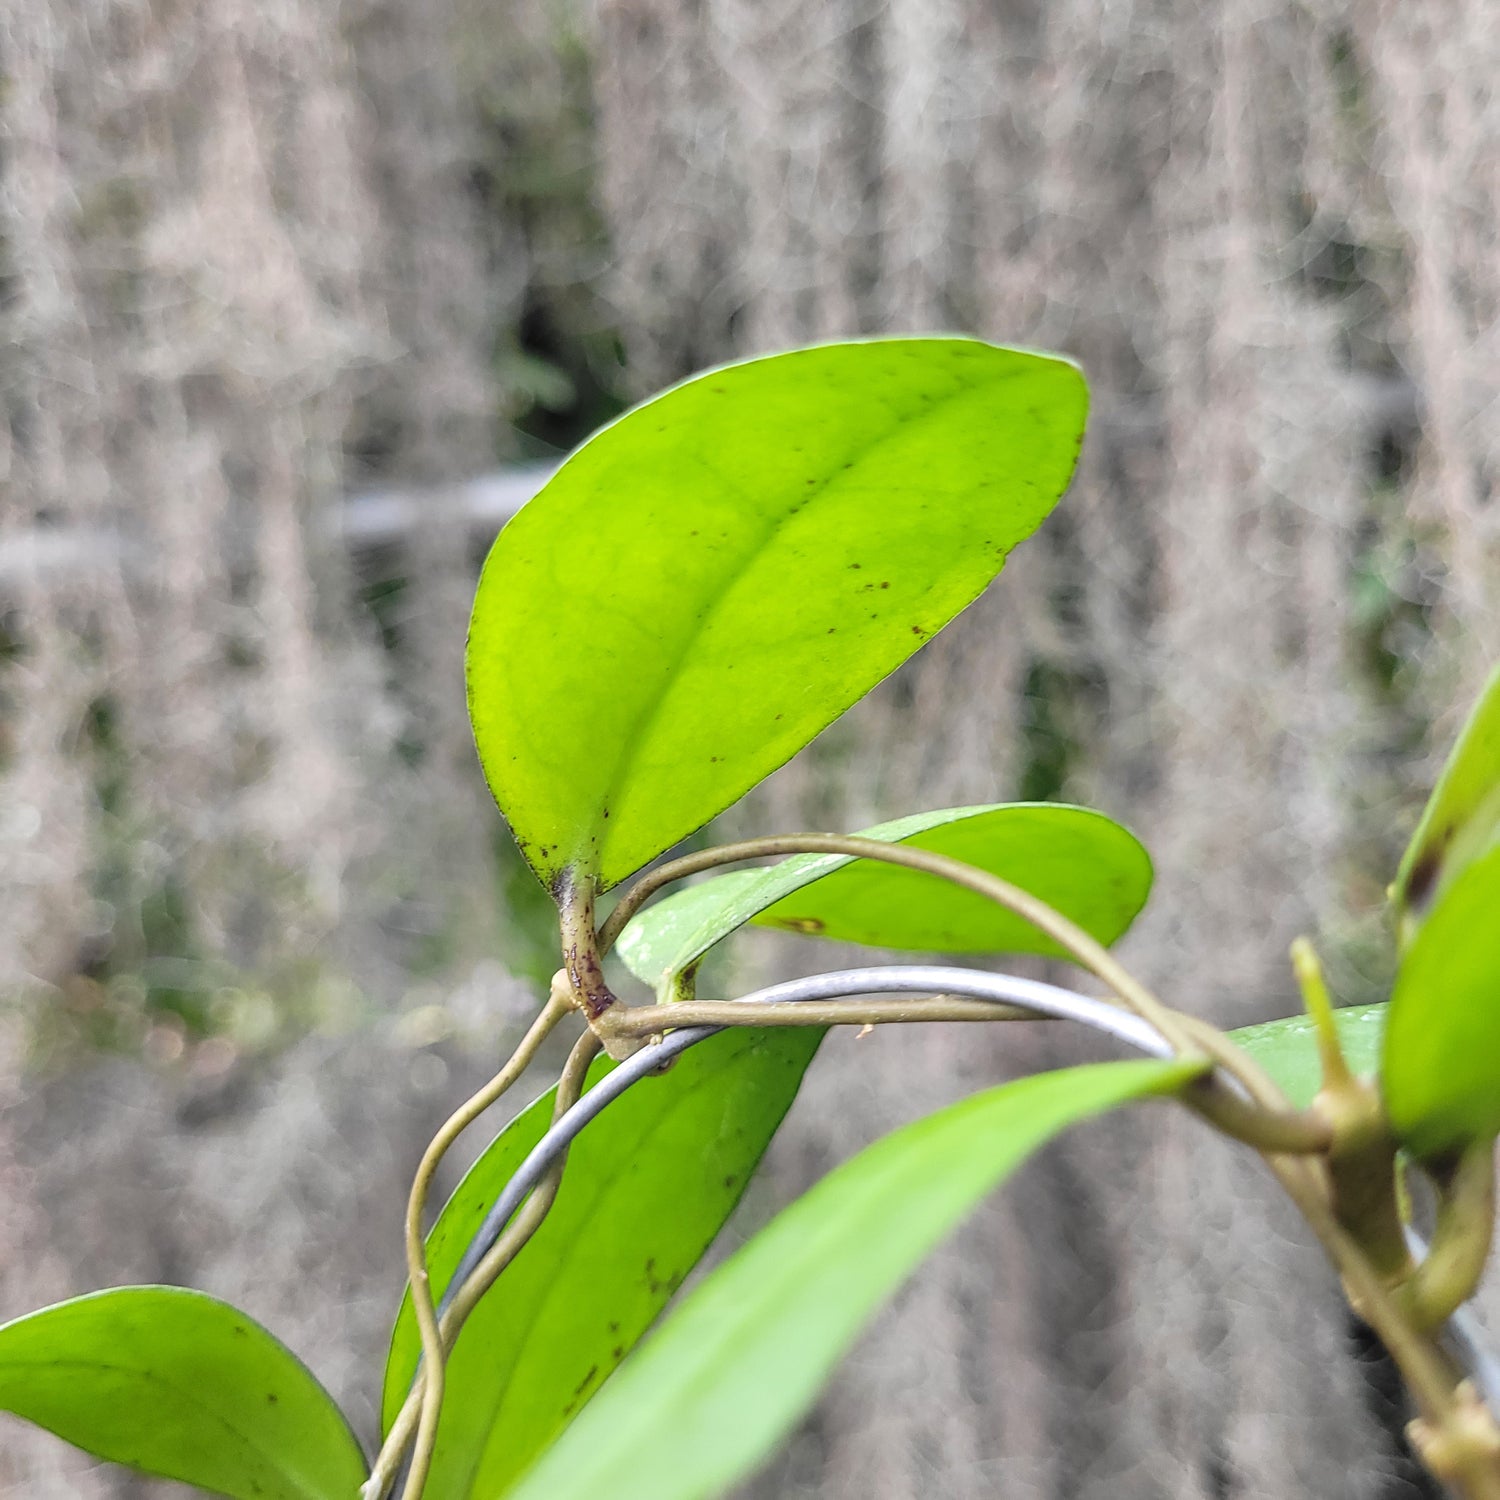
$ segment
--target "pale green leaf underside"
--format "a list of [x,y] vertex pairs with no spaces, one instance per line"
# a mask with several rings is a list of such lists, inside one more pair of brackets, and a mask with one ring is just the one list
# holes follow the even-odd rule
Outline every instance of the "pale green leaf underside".
[[[639,1338],[721,1228],[791,1101],[822,1036],[818,1031],[737,1031],[712,1038],[681,1057],[669,1072],[629,1089],[574,1145],[556,1205],[538,1233],[468,1320],[449,1364],[449,1379],[429,1493],[450,1500],[493,1500],[551,1442]],[[470,1171],[445,1207],[427,1242],[435,1293],[441,1294],[479,1220],[551,1120],[551,1092],[511,1122]],[[387,1427],[404,1400],[421,1347],[407,1299],[396,1322],[382,1401]]]
[[[1314,1023],[1306,1014],[1239,1029],[1229,1034],[1232,1041],[1247,1052],[1267,1071],[1295,1107],[1304,1108],[1311,1104],[1322,1084],[1321,1066]],[[1384,1003],[1339,1008],[1333,1013],[1345,1057],[1354,1074],[1368,1078],[1378,1071],[1388,1005]]]
[[[890,865],[833,855],[797,855],[764,869],[730,872],[679,892],[643,910],[623,932],[616,949],[633,973],[660,990],[728,934],[749,921],[813,935],[892,948],[938,952],[1010,952],[1066,956],[1047,936],[991,901],[935,877]],[[1146,901],[1153,877],[1149,856],[1133,835],[1100,812],[1059,804],[1009,804],[928,811],[863,830],[860,836],[941,853],[1006,879],[1048,902],[1107,945],[1123,934]]]
[[1399,1138],[1416,1156],[1426,1156],[1500,1133],[1500,897],[1500,846],[1494,846],[1458,871],[1444,887],[1403,956],[1394,987],[1383,1051],[1382,1077],[1388,1113]]
[[0,1327],[0,1409],[22,1416],[100,1458],[240,1500],[351,1500],[365,1476],[364,1460],[343,1416],[310,1372],[268,1332],[235,1308],[191,1290],[150,1286],[111,1289],[50,1307]]
[[467,660],[471,719],[484,771],[528,861],[548,885],[568,869],[613,885],[724,808],[798,750],[972,601],[1051,510],[1072,474],[1087,405],[1083,378],[1071,363],[960,338],[907,338],[815,347],[709,371],[635,409],[584,444],[497,538],[476,593]]
[[760,1462],[812,1403],[834,1364],[881,1303],[973,1206],[1031,1152],[1071,1124],[1135,1098],[1169,1092],[1194,1074],[1191,1066],[1127,1061],[1040,1075],[987,1091],[896,1131],[836,1170],[770,1224],[691,1294],[511,1494],[513,1500],[698,1500],[721,1493]]
[[1500,835],[1500,669],[1496,667],[1464,725],[1403,856],[1391,893],[1403,942],[1408,942],[1448,881]]

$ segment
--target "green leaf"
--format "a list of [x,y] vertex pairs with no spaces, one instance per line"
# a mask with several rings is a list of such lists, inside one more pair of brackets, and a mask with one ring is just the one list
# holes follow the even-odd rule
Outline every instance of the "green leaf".
[[[500,1494],[562,1429],[638,1339],[707,1248],[733,1208],[791,1101],[821,1037],[821,1032],[735,1030],[710,1039],[683,1055],[667,1073],[629,1089],[574,1145],[556,1204],[537,1234],[471,1316],[453,1352],[429,1494],[451,1500]],[[427,1243],[434,1288],[440,1294],[484,1213],[551,1120],[550,1093],[513,1121],[480,1159],[446,1205]],[[388,1428],[405,1397],[418,1362],[419,1341],[407,1301],[396,1324],[384,1388],[384,1421]]]
[[1493,846],[1451,878],[1405,952],[1395,981],[1383,1051],[1382,1078],[1388,1113],[1398,1136],[1416,1157],[1429,1156],[1500,1133],[1500,869],[1500,846]]
[[[1304,1108],[1311,1104],[1323,1082],[1315,1025],[1307,1014],[1289,1018],[1242,1028],[1229,1033],[1230,1039],[1253,1057],[1280,1086],[1294,1106]],[[1387,1002],[1335,1009],[1334,1016],[1344,1055],[1353,1074],[1370,1077],[1377,1072],[1388,1007]]]
[[695,1500],[719,1494],[758,1464],[811,1404],[833,1366],[880,1304],[974,1205],[1028,1155],[1072,1123],[1133,1099],[1174,1091],[1199,1071],[1192,1065],[1124,1061],[1034,1076],[984,1092],[894,1132],[839,1168],[783,1213],[693,1292],[510,1495],[513,1500]]
[[102,1291],[38,1311],[0,1328],[0,1408],[27,1419],[100,1458],[241,1500],[352,1500],[366,1474],[365,1460],[338,1407],[302,1363],[249,1316],[200,1292],[146,1285]]
[[1500,669],[1495,668],[1460,733],[1402,859],[1390,893],[1403,944],[1408,943],[1446,885],[1465,865],[1493,842],[1500,831]]
[[[732,872],[685,889],[641,911],[622,934],[616,949],[633,973],[662,992],[713,945],[749,920],[802,933],[893,948],[943,952],[1022,952],[1067,957],[1057,945],[1031,925],[976,894],[929,875],[876,862],[833,855],[798,855],[764,869]],[[1126,930],[1145,902],[1153,878],[1149,856],[1133,835],[1098,811],[1058,804],[1011,804],[925,812],[863,830],[860,836],[941,853],[1012,881],[1062,911],[1104,944],[1113,942]]]
[[1050,511],[1071,477],[1086,411],[1086,386],[1071,363],[962,338],[907,338],[821,346],[733,365],[698,376],[630,412],[586,442],[500,534],[485,566],[474,605],[467,660],[471,719],[488,782],[533,870],[553,888],[566,872],[607,889],[719,812],[798,750],[973,601]]

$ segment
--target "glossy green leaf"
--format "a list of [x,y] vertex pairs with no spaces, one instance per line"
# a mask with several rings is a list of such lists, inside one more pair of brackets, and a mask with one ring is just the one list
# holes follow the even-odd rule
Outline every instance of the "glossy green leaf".
[[803,746],[973,600],[1053,508],[1073,470],[1087,406],[1083,378],[1071,363],[962,338],[904,338],[814,347],[709,371],[636,408],[584,444],[501,533],[486,563],[476,598],[467,653],[470,711],[484,772],[529,864],[550,887],[568,870],[607,889],[723,809]]
[[1388,1114],[1399,1138],[1418,1157],[1428,1156],[1500,1133],[1500,919],[1500,846],[1493,847],[1452,876],[1408,947],[1396,976],[1383,1050],[1382,1075]]
[[[1229,1038],[1254,1058],[1286,1094],[1291,1103],[1298,1108],[1309,1106],[1322,1086],[1322,1074],[1315,1025],[1306,1014],[1231,1031]],[[1346,1061],[1357,1076],[1373,1076],[1378,1070],[1388,1004],[1378,1003],[1335,1009],[1334,1017]]]
[[1403,944],[1408,942],[1433,906],[1440,890],[1470,861],[1500,836],[1500,669],[1494,670],[1460,733],[1402,859],[1391,893]]
[[[661,990],[724,937],[748,921],[840,940],[931,952],[1019,952],[1066,956],[1047,936],[989,900],[935,877],[877,862],[830,855],[798,855],[764,869],[732,872],[684,889],[643,910],[623,932],[616,949],[634,974]],[[1124,933],[1145,902],[1153,879],[1149,856],[1132,834],[1099,812],[1060,804],[1014,804],[950,809],[918,814],[861,831],[861,836],[938,852],[1012,881],[1062,911],[1101,942],[1111,943]]]
[[[503,1491],[584,1404],[644,1331],[702,1255],[731,1211],[791,1101],[822,1034],[816,1031],[735,1031],[709,1039],[682,1056],[667,1073],[632,1087],[574,1144],[557,1202],[539,1232],[469,1318],[452,1358],[429,1494],[449,1500],[487,1500]],[[480,1219],[551,1120],[550,1093],[513,1121],[475,1165],[444,1209],[427,1243],[434,1288],[440,1295]],[[403,1305],[393,1338],[382,1403],[387,1427],[403,1402],[418,1361],[419,1341],[408,1304]]]
[[782,1214],[695,1290],[510,1495],[512,1500],[689,1500],[717,1495],[756,1466],[812,1403],[831,1368],[881,1303],[975,1204],[1029,1154],[1071,1124],[1133,1099],[1170,1092],[1195,1074],[1193,1067],[1152,1061],[1087,1066],[1028,1078],[977,1095],[888,1135],[826,1178]]
[[47,1308],[0,1327],[0,1409],[19,1415],[98,1457],[240,1500],[352,1500],[365,1476],[365,1460],[339,1409],[304,1365],[270,1334],[239,1310],[195,1291],[147,1285],[107,1290]]

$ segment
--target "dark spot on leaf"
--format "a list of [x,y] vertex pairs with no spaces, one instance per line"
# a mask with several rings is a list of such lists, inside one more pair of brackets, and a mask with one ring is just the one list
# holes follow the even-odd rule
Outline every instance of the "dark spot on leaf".
[[273,1406],[278,1404],[279,1398],[274,1392],[268,1392],[266,1398],[268,1404]]
[[825,930],[825,924],[822,920],[815,917],[790,917],[774,919],[776,925],[787,930],[809,935],[820,933]]
[[576,1388],[574,1394],[575,1397],[580,1396],[598,1373],[598,1366],[595,1364],[589,1368],[582,1380]]
[[621,1325],[616,1321],[611,1321],[608,1325],[609,1331],[612,1333],[618,1333]]
[[890,586],[889,580],[885,580],[880,583],[880,589],[888,589]]
[[1414,864],[1406,886],[1407,903],[1414,908],[1422,908],[1430,899],[1442,868],[1442,856],[1443,848],[1451,834],[1449,830],[1434,847],[1429,847]]
[[861,569],[861,564],[857,562],[852,562],[848,565],[850,569],[857,570]]
[[836,627],[829,627],[826,633],[831,634],[836,633]]
[[911,626],[911,632],[919,637],[923,637],[928,633],[922,626],[915,624]]
[[612,1358],[618,1361],[623,1357],[624,1350],[623,1346],[615,1346],[612,1350]]
[[736,1185],[738,1178],[732,1174],[727,1176],[723,1180],[723,1186],[727,1189],[731,1189]]

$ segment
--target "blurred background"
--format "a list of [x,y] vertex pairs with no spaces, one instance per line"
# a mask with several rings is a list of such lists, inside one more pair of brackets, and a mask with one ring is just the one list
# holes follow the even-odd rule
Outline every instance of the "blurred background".
[[[1125,956],[1174,1003],[1232,1025],[1292,1012],[1288,940],[1316,932],[1343,1000],[1380,998],[1392,965],[1381,891],[1461,711],[1500,647],[1497,362],[1500,29],[1484,0],[1220,0],[215,0],[12,0],[0,24],[0,1316],[115,1281],[184,1281],[241,1302],[305,1356],[370,1434],[383,1338],[401,1284],[399,1220],[407,1179],[428,1133],[513,1043],[553,967],[550,908],[519,862],[478,778],[462,703],[461,644],[478,563],[500,522],[569,447],[632,400],[711,361],[852,332],[956,329],[1073,354],[1092,379],[1094,416],[1075,491],[986,599],[723,823],[725,831],[854,827],[915,808],[1020,797],[1091,801],[1133,826],[1157,857],[1158,891]],[[1402,1450],[1396,1384],[1262,1173],[1191,1126],[1149,1112],[1095,1126],[1047,1154],[932,1262],[859,1346],[822,1405],[746,1496],[960,1500],[1372,1500],[1428,1493]],[[746,1211],[751,1223],[874,1134],[987,1081],[1085,1053],[1083,1044],[1003,1030],[831,1039]],[[0,1420],[0,1496],[161,1495]],[[740,982],[842,958],[770,937],[741,956]]]

